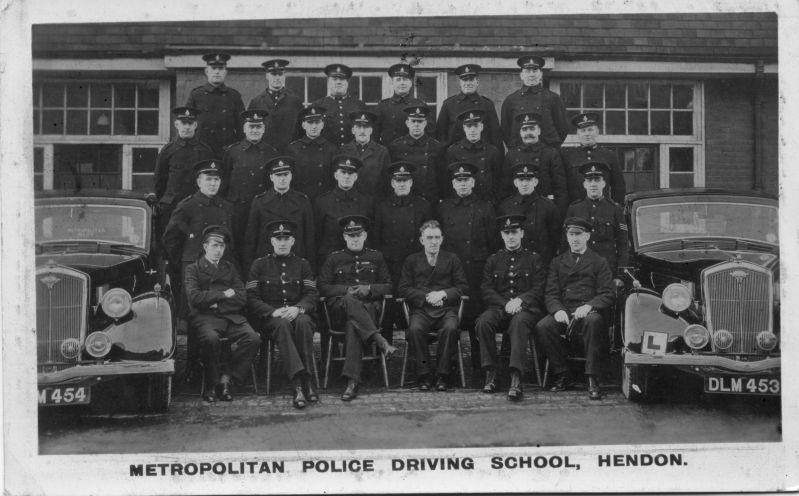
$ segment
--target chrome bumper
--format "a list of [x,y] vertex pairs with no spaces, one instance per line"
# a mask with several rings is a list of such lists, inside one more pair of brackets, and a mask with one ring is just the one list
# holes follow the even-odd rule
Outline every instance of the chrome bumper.
[[756,361],[740,361],[721,356],[703,355],[670,355],[660,356],[631,352],[627,351],[624,358],[625,365],[660,365],[694,367],[713,367],[739,373],[758,373],[780,368],[781,362],[781,357],[771,357]]
[[43,386],[88,381],[99,381],[111,379],[121,376],[148,374],[173,374],[175,370],[174,359],[159,361],[129,361],[113,362],[102,364],[79,365],[59,371],[47,373],[37,373],[38,385]]

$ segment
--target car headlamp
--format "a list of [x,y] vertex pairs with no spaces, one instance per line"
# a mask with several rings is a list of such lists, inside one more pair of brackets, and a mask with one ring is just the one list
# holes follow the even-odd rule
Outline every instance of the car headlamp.
[[697,324],[693,324],[686,327],[683,333],[685,343],[692,349],[702,349],[707,345],[710,339],[710,333],[704,326]]
[[669,310],[676,313],[682,312],[688,309],[692,302],[692,299],[690,291],[687,287],[679,283],[673,283],[666,287],[663,293],[663,305]]
[[713,332],[713,341],[714,345],[717,349],[724,350],[730,348],[733,342],[733,336],[731,332],[725,329],[721,329]]
[[108,354],[111,349],[112,342],[108,334],[101,331],[97,331],[90,334],[86,339],[84,345],[88,354],[95,358],[100,358]]
[[123,289],[119,288],[115,288],[108,291],[104,294],[101,302],[101,306],[105,314],[114,319],[118,319],[126,315],[130,312],[132,304],[132,299],[129,293]]
[[773,333],[769,331],[761,331],[756,337],[757,346],[761,349],[765,351],[771,351],[776,347],[778,340],[777,336]]

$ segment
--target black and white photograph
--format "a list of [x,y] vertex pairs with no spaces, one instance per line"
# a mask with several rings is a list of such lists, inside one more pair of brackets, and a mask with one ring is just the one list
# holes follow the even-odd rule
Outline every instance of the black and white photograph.
[[697,2],[523,2],[424,4],[247,1],[174,5],[152,0],[121,6],[90,0],[61,3],[0,1],[0,243],[4,488],[8,494],[219,494],[586,492],[768,492],[797,491],[797,341],[790,327],[797,319],[795,157],[797,5],[765,1]]

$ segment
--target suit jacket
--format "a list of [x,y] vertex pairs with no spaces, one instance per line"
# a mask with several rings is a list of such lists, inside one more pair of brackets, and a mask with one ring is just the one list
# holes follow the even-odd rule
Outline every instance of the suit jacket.
[[[430,266],[424,251],[417,252],[408,256],[404,262],[398,288],[399,296],[405,298],[412,311],[424,312],[431,317],[436,318],[442,317],[448,309],[458,309],[460,297],[468,292],[469,286],[461,262],[455,254],[441,250],[438,255],[435,267]],[[428,292],[444,290],[447,297],[442,307],[434,307],[426,302],[425,297]]]
[[[184,285],[190,309],[189,316],[194,317],[211,316],[224,318],[234,324],[242,324],[247,321],[243,314],[246,303],[246,293],[245,288],[234,265],[223,258],[216,267],[203,256],[194,263],[187,266],[185,272]],[[233,289],[236,293],[229,298],[224,295],[226,289]]]
[[588,303],[594,310],[603,310],[608,308],[612,305],[615,296],[613,283],[609,267],[605,259],[589,248],[580,257],[576,263],[570,251],[568,251],[554,258],[549,268],[545,297],[546,311],[554,315],[557,311],[563,310],[570,314],[578,307]]

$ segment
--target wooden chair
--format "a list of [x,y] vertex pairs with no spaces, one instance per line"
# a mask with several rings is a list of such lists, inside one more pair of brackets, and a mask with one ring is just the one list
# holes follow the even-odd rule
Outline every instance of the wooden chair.
[[[230,358],[232,342],[226,337],[219,337],[221,353],[220,361],[224,360],[226,357]],[[252,385],[254,394],[258,395],[258,388],[255,364],[253,363],[250,368],[251,369]],[[200,396],[204,395],[205,390],[204,369],[204,365],[200,359],[199,363],[202,370],[200,378]]]

